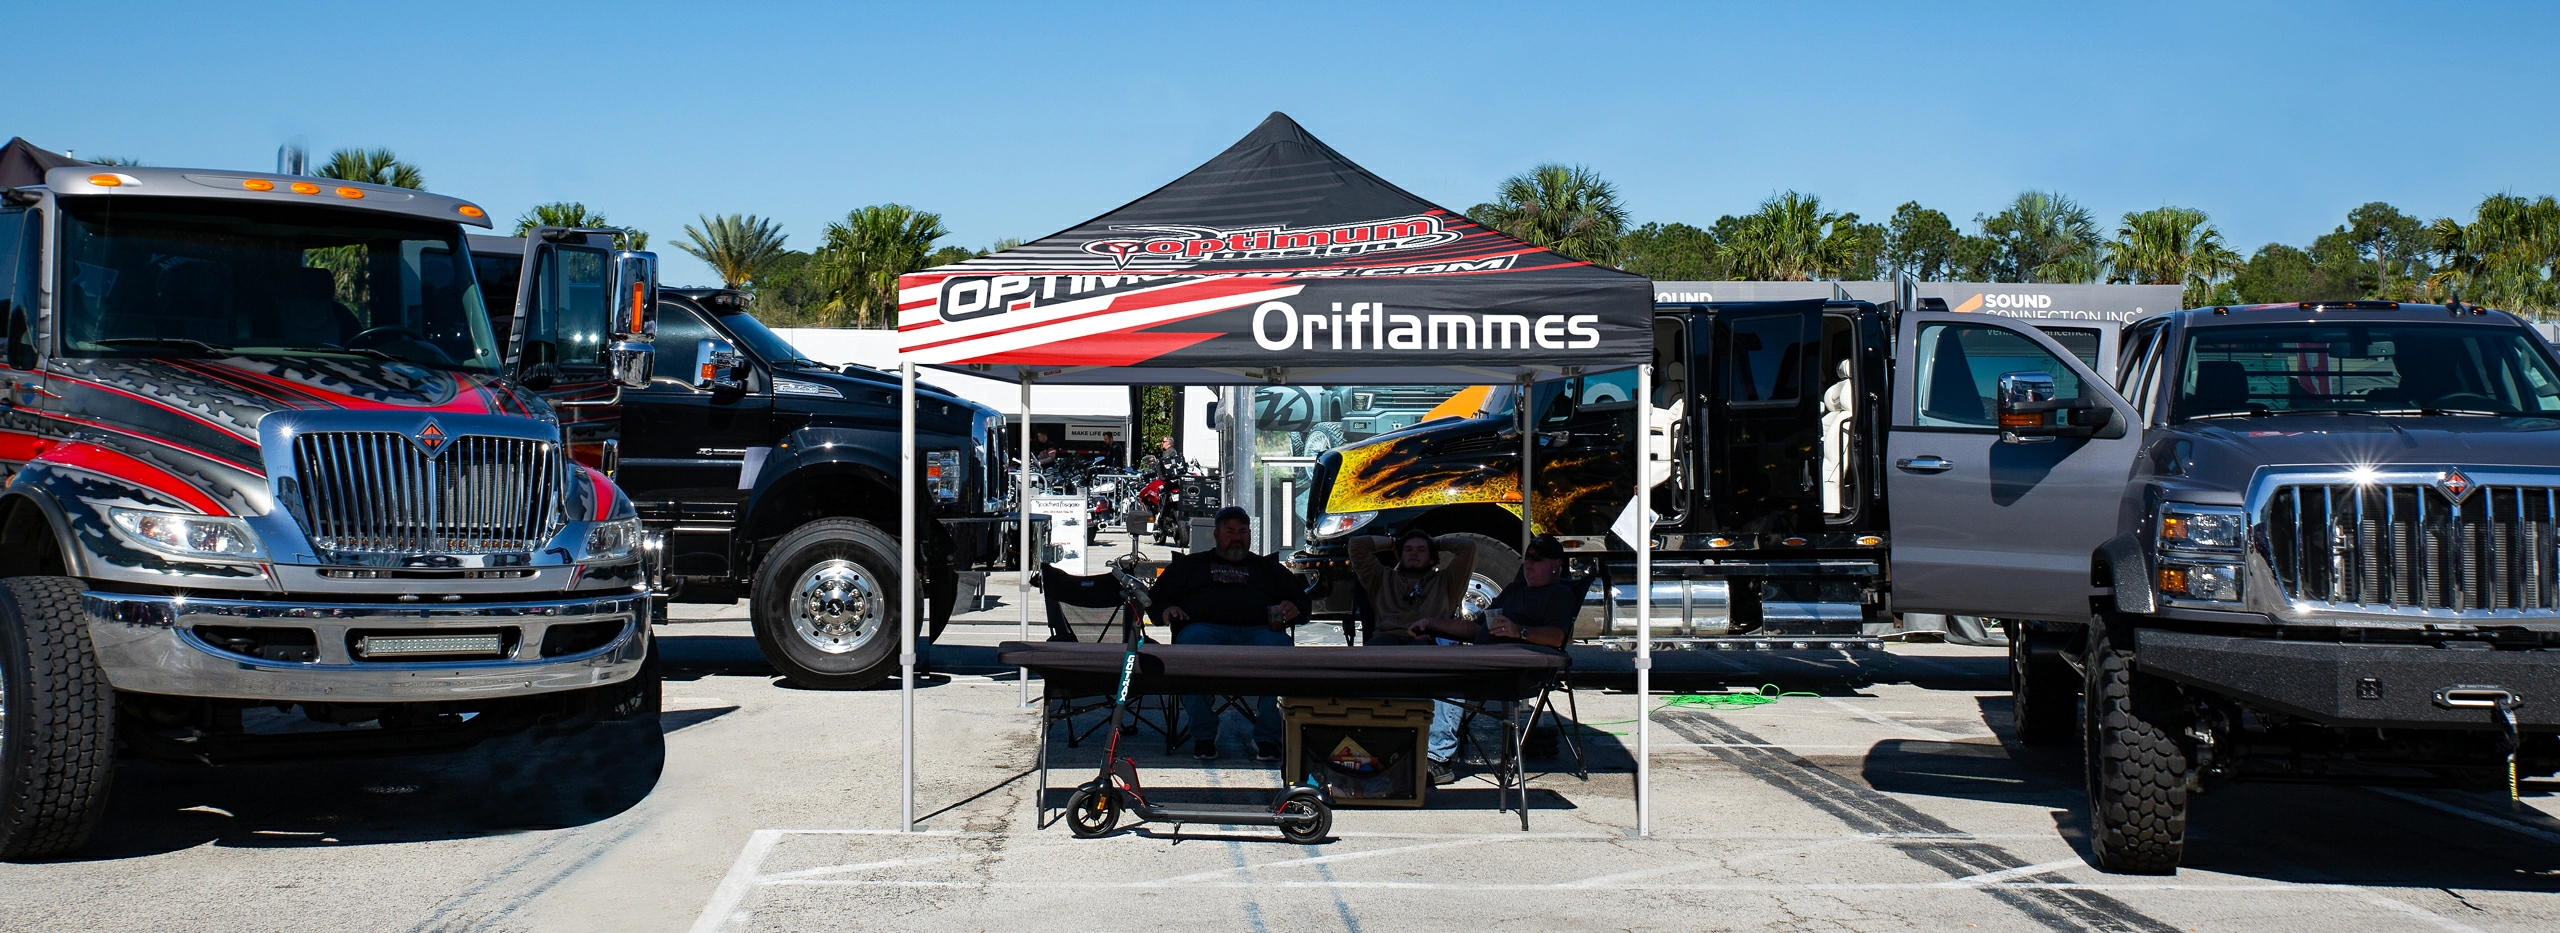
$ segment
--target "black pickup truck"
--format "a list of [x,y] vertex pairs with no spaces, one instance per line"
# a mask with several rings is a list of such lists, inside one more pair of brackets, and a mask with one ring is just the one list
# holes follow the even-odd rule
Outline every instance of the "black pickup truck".
[[[658,292],[655,370],[644,387],[622,389],[604,379],[592,349],[571,339],[590,330],[601,306],[567,289],[577,255],[604,249],[609,239],[601,232],[537,230],[525,237],[471,237],[476,274],[496,293],[517,296],[507,344],[511,366],[558,407],[579,455],[610,475],[631,498],[645,527],[653,590],[661,601],[727,603],[746,597],[758,644],[767,662],[800,685],[824,689],[864,689],[896,672],[899,380],[895,373],[812,362],[748,313],[748,295],[724,288],[664,288]],[[991,441],[1004,416],[920,381],[917,438],[926,488],[918,491],[928,532],[920,550],[927,617],[936,633],[953,612],[962,570],[1002,555],[1000,528],[985,519],[1004,506],[1003,464]]]
[[[1341,572],[1344,536],[1413,526],[1516,542],[1523,531],[1517,478],[1524,433],[1535,452],[1533,529],[1563,537],[1581,569],[1601,575],[1576,635],[1608,644],[1633,635],[1634,477],[1645,464],[1655,559],[1652,632],[1686,648],[1862,649],[1861,627],[1909,611],[2010,619],[2016,730],[2023,743],[2084,742],[2095,856],[2108,871],[2169,872],[2182,855],[2187,797],[2213,779],[2489,781],[2559,770],[2560,574],[2560,377],[2548,346],[2519,318],[2474,307],[2358,303],[2209,308],[2151,316],[2128,326],[2108,360],[2013,318],[1843,301],[1658,305],[1652,439],[1635,437],[1635,372],[1605,372],[1526,389],[1498,387],[1476,418],[1431,422],[1326,453],[1311,484],[1310,541],[1292,565],[1319,580]],[[1512,551],[1495,544],[1490,580],[1509,574]],[[1347,587],[1337,585],[1326,610],[1349,611]]]

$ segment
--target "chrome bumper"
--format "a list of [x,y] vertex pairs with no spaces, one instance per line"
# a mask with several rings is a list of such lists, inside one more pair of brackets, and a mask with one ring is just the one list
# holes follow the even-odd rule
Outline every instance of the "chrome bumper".
[[[644,596],[636,594],[544,601],[478,604],[290,604],[281,602],[140,595],[92,591],[84,594],[83,608],[97,656],[115,689],[176,696],[305,702],[420,702],[515,697],[582,688],[627,680],[637,674],[648,652]],[[347,648],[350,630],[393,630],[431,634],[437,630],[484,630],[513,629],[515,642],[511,656],[491,660],[379,662],[356,659]],[[309,629],[316,637],[317,659],[310,662],[278,661],[232,653],[207,641],[194,631],[197,626]],[[546,632],[555,625],[618,622],[620,631],[602,646],[554,657],[542,657]]]

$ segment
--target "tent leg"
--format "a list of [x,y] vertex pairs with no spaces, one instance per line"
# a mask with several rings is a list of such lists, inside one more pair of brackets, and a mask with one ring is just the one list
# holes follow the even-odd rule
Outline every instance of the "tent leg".
[[1533,385],[1530,374],[1522,373],[1517,382],[1519,396],[1515,409],[1519,423],[1521,440],[1520,485],[1522,527],[1519,546],[1521,555],[1525,556],[1534,537],[1534,503],[1533,466],[1535,435],[1534,430],[1534,413],[1532,409]]
[[1649,507],[1650,478],[1649,441],[1653,409],[1652,400],[1653,367],[1649,364],[1637,367],[1636,436],[1639,440],[1635,494],[1639,519],[1636,572],[1638,645],[1635,672],[1639,710],[1636,734],[1637,752],[1635,794],[1637,809],[1636,835],[1649,836],[1652,831],[1649,788],[1650,770],[1650,674],[1652,658],[1652,513]]
[[901,700],[902,802],[902,832],[916,831],[914,693],[915,689],[917,580],[914,543],[916,539],[915,394],[916,373],[913,362],[900,363],[902,393],[899,495],[901,501],[900,550]]
[[[1033,572],[1032,542],[1029,518],[1031,444],[1030,439],[1031,388],[1032,376],[1028,369],[1020,369],[1020,415],[1016,425],[1022,466],[1017,472],[1017,510],[1019,534],[1019,545],[1017,553],[1018,601],[1020,605],[1020,641],[1031,641],[1031,613],[1028,597],[1030,576]],[[1027,668],[1017,668],[1017,678],[1020,684],[1020,704],[1026,706],[1031,702]]]

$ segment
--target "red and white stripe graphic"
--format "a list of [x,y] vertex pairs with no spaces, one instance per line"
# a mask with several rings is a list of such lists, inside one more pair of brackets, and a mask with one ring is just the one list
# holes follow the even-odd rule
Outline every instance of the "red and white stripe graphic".
[[901,290],[900,354],[918,364],[1023,363],[1074,365],[1128,365],[1219,335],[1215,333],[1142,334],[1137,331],[1195,317],[1298,295],[1306,286],[1268,277],[1248,276],[1185,277],[1159,286],[1048,303],[1029,310],[1013,310],[955,322],[940,319],[939,304],[943,275]]

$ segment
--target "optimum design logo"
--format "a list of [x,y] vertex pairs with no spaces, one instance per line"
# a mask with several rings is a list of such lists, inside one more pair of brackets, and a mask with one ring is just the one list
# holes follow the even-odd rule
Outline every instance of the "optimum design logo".
[[1187,225],[1133,225],[1112,227],[1115,232],[1144,235],[1087,241],[1081,248],[1088,253],[1111,257],[1120,269],[1140,258],[1177,260],[1183,263],[1259,261],[1301,257],[1333,257],[1436,246],[1460,239],[1460,233],[1444,229],[1438,216],[1424,214],[1347,224],[1297,228],[1277,224],[1227,229]]

